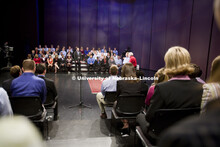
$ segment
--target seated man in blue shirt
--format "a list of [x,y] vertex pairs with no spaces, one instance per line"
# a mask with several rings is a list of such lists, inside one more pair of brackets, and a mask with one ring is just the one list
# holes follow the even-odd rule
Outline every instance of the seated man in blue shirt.
[[41,99],[43,104],[45,102],[47,93],[46,89],[46,85],[44,80],[34,75],[36,68],[35,62],[33,60],[27,59],[23,61],[22,65],[23,65],[22,69],[24,73],[19,77],[13,80],[11,85],[11,89],[12,95],[13,97],[20,96],[39,96]]
[[116,48],[114,48],[113,53],[117,55],[118,55],[118,52]]
[[117,56],[116,60],[115,58],[115,63],[118,67],[122,66],[122,60],[120,56]]
[[112,92],[116,91],[117,81],[118,77],[117,79],[118,67],[116,65],[112,65],[110,68],[110,74],[111,76],[103,81],[103,82],[101,86],[101,92],[97,93],[96,98],[99,106],[101,110],[101,115],[99,116],[103,119],[106,119],[107,117],[104,107],[105,103],[106,104],[108,103],[104,100],[105,94],[105,92]]
[[87,60],[87,64],[88,72],[90,72],[90,69],[92,66],[93,70],[94,71],[95,71],[94,66],[95,60],[92,55],[92,53],[89,58]]

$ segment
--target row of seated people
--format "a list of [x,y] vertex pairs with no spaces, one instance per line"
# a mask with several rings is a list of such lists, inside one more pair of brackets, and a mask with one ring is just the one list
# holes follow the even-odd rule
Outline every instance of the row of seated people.
[[[55,55],[59,55],[59,57],[60,59],[63,54],[65,58],[69,54],[74,57],[74,54],[77,50],[78,47],[77,46],[74,50],[70,45],[69,47],[66,51],[65,46],[60,50],[59,44],[56,49],[52,47],[54,46],[52,45],[51,44],[51,48],[47,48],[47,45],[45,45],[45,48],[42,48],[40,44],[38,49],[38,47],[35,48],[35,50],[32,50],[31,54],[28,54],[28,58],[34,58],[35,54],[38,54],[39,57],[42,57],[44,54],[46,58],[51,54],[54,59]],[[90,53],[92,53],[94,55],[99,57],[104,56],[108,56],[108,53],[111,57],[114,54],[118,55],[118,52],[116,48],[115,47],[113,51],[110,47],[108,48],[110,49],[106,50],[105,45],[102,49],[98,48],[97,50],[94,48],[93,47],[90,51],[89,46],[88,48],[87,46],[85,51],[82,46],[79,50],[82,56],[85,57]]]
[[[116,67],[112,66],[110,69],[111,77],[103,81],[101,88],[101,92],[96,95],[97,101],[101,111],[100,117],[103,119],[107,118],[107,116],[104,107],[107,102],[104,98],[106,92],[115,91],[117,96],[123,95],[127,95],[146,94],[146,98],[145,103],[146,107],[144,113],[140,113],[137,117],[137,122],[140,126],[144,133],[144,134],[152,144],[156,144],[157,140],[157,135],[151,132],[149,134],[149,127],[155,118],[155,114],[158,110],[163,109],[176,109],[197,108],[201,108],[201,115],[206,111],[206,104],[211,100],[220,97],[219,75],[220,71],[220,56],[216,57],[212,63],[211,74],[210,80],[206,83],[199,78],[202,72],[197,66],[191,63],[191,58],[189,52],[183,47],[176,46],[169,49],[166,53],[164,57],[165,67],[159,70],[155,75],[157,79],[148,90],[148,87],[138,80],[133,80],[129,81],[123,80],[117,81],[117,78],[113,78],[117,75]],[[122,68],[122,77],[136,77],[136,72],[134,68],[131,63],[126,63]],[[122,119],[123,127],[121,128],[121,132],[122,136],[128,136],[130,133],[130,128],[128,120]],[[165,136],[166,139],[169,138]]]
[[131,52],[127,52],[125,57],[124,57],[122,62],[121,56],[120,56],[114,53],[113,53],[112,57],[110,53],[107,53],[107,56],[102,55],[104,54],[97,55],[96,52],[87,52],[89,53],[85,56],[83,56],[81,52],[80,52],[78,47],[74,53],[75,54],[69,53],[66,56],[66,58],[61,52],[61,55],[58,55],[57,53],[45,55],[43,54],[41,55],[33,53],[33,59],[32,56],[29,56],[28,59],[32,59],[34,60],[36,64],[43,63],[45,64],[48,70],[48,72],[52,71],[54,68],[55,74],[60,69],[63,71],[67,69],[69,73],[71,71],[72,63],[74,60],[75,62],[75,71],[77,71],[77,66],[79,66],[79,72],[80,70],[80,65],[76,65],[79,64],[80,64],[81,61],[86,60],[86,61],[88,69],[89,72],[92,67],[93,71],[97,71],[100,72],[102,68],[103,69],[102,71],[106,72],[112,64],[116,64],[118,67],[123,66],[121,65],[129,62],[131,57],[132,57],[131,63],[133,60],[133,62],[136,67],[136,60],[133,56],[133,53]]
[[[34,61],[29,59],[25,59],[27,60],[24,60],[22,65],[22,69],[17,65],[11,67],[10,72],[12,78],[5,80],[2,84],[3,89],[7,92],[5,96],[5,99],[9,99],[7,97],[28,96],[36,96],[41,98],[41,103],[46,105],[45,106],[50,103],[51,104],[57,103],[57,91],[54,83],[53,80],[49,79],[45,77],[46,73],[46,68],[44,64],[38,64],[37,67]],[[58,120],[58,109],[57,104],[54,113],[54,120]],[[7,109],[8,114],[12,115],[13,113],[10,104],[11,103],[7,104]],[[35,75],[35,70],[37,75],[36,77]],[[43,113],[46,113],[46,109],[45,112]]]

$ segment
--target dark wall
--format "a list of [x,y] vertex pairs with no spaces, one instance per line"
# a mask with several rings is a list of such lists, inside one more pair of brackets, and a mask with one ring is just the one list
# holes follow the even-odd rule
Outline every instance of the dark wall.
[[22,60],[26,57],[27,53],[36,46],[38,41],[37,18],[37,0],[31,0],[33,1],[27,0],[18,1],[12,0],[9,0],[5,1],[1,1],[0,4],[1,22],[0,20],[1,25],[0,32],[0,43],[1,47],[7,40],[9,42],[9,46],[13,46],[14,48],[14,56],[13,63],[16,64],[21,64]]
[[117,47],[121,53],[125,48],[130,47],[137,58],[138,64],[145,69],[156,70],[164,65],[163,57],[168,48],[175,45],[179,45],[188,49],[192,57],[192,62],[197,64],[203,69],[203,79],[209,75],[211,61],[220,53],[219,44],[220,33],[213,18],[213,0],[135,0],[46,0],[24,0],[22,1],[8,0],[0,2],[1,27],[0,30],[0,43],[1,45],[8,40],[10,45],[15,47],[15,52],[16,56],[15,63],[21,63],[26,54],[38,44],[57,45],[86,46],[100,48],[104,46],[109,47]]
[[45,16],[45,27],[44,38],[45,44],[54,44],[90,47],[100,48],[104,46],[111,47],[117,47],[121,53],[125,48],[130,47],[137,58],[138,64],[145,69],[156,70],[164,66],[164,62],[163,58],[168,48],[178,45],[187,48],[191,54],[192,58],[192,62],[197,64],[203,69],[203,80],[209,74],[210,64],[214,57],[220,53],[218,49],[218,40],[220,35],[213,19],[213,0],[140,0],[58,0],[45,0]]

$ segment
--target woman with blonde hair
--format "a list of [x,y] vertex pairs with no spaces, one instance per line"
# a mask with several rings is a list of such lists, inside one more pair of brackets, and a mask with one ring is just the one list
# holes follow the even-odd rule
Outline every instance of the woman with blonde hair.
[[212,100],[216,99],[220,97],[220,56],[217,56],[213,61],[212,63],[210,76],[208,81],[206,85],[205,83],[203,86],[203,92],[201,106],[201,113],[207,112],[206,111],[206,107],[207,103],[211,101]]
[[192,73],[195,69],[190,66],[191,58],[189,52],[183,47],[176,46],[170,48],[166,53],[164,58],[165,64],[165,68],[164,73],[168,75],[170,79],[169,81],[160,83],[155,86],[155,90],[150,102],[150,104],[145,116],[141,115],[138,116],[137,121],[147,138],[154,144],[156,140],[156,134],[150,133],[148,135],[148,128],[149,124],[153,121],[155,116],[155,112],[160,109],[173,109],[192,108],[196,108],[200,107],[201,103],[202,91],[202,84],[194,80],[191,80],[188,75]]
[[[126,78],[130,78],[130,80],[121,80],[117,81],[117,92],[116,90],[117,96],[124,95],[122,96],[137,95],[142,94],[146,96],[148,90],[148,86],[144,83],[137,79],[136,75],[136,71],[132,63],[126,63],[122,68],[121,77]],[[123,119],[122,122],[123,122],[123,126],[121,130],[122,137],[128,136],[130,134],[130,130],[128,121],[127,119]],[[122,114],[117,114],[120,115],[124,115]]]

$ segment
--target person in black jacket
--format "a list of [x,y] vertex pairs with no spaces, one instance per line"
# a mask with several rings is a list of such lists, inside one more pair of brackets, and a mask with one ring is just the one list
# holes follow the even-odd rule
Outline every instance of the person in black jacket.
[[75,72],[77,72],[77,65],[78,67],[78,72],[80,72],[80,67],[81,69],[80,65],[81,67],[81,58],[82,60],[81,52],[80,52],[78,47],[77,47],[75,52],[74,53],[75,67]]
[[[132,80],[132,79],[130,80],[121,80],[117,81],[117,89],[116,93],[117,97],[121,95],[125,96],[134,95],[142,95],[146,96],[146,95],[148,91],[148,86],[144,83],[137,79],[135,80],[136,79]],[[136,75],[136,71],[132,63],[126,63],[122,68],[121,78],[122,77],[137,78]],[[122,122],[123,122],[123,126],[121,131],[122,137],[125,137],[129,135],[130,134],[130,130],[128,121],[127,119],[123,119]],[[122,115],[124,114],[119,114],[117,111],[118,115]]]
[[20,66],[16,65],[10,68],[10,75],[13,77],[7,80],[3,81],[2,86],[5,90],[10,98],[11,94],[11,87],[10,89],[11,85],[11,84],[13,80],[14,79],[20,76],[22,73]]
[[194,70],[190,64],[191,58],[189,52],[183,47],[176,46],[169,49],[166,53],[164,58],[165,62],[165,68],[164,72],[170,77],[170,80],[166,82],[160,83],[155,86],[155,90],[153,95],[151,99],[149,107],[146,112],[146,116],[143,114],[139,114],[137,118],[137,122],[138,122],[142,130],[146,136],[151,142],[155,143],[156,139],[154,134],[148,134],[147,131],[149,125],[154,118],[155,112],[160,109],[171,109],[192,108],[196,108],[200,107],[202,94],[203,90],[202,88],[202,84],[194,80],[191,80],[188,75],[192,73]]
[[36,71],[38,75],[38,77],[39,77],[45,80],[47,91],[47,96],[46,100],[44,104],[45,105],[53,103],[57,102],[55,103],[57,103],[56,106],[54,113],[54,120],[57,120],[58,118],[58,110],[57,91],[53,80],[49,79],[45,77],[46,72],[46,68],[44,64],[38,64],[37,67]]

